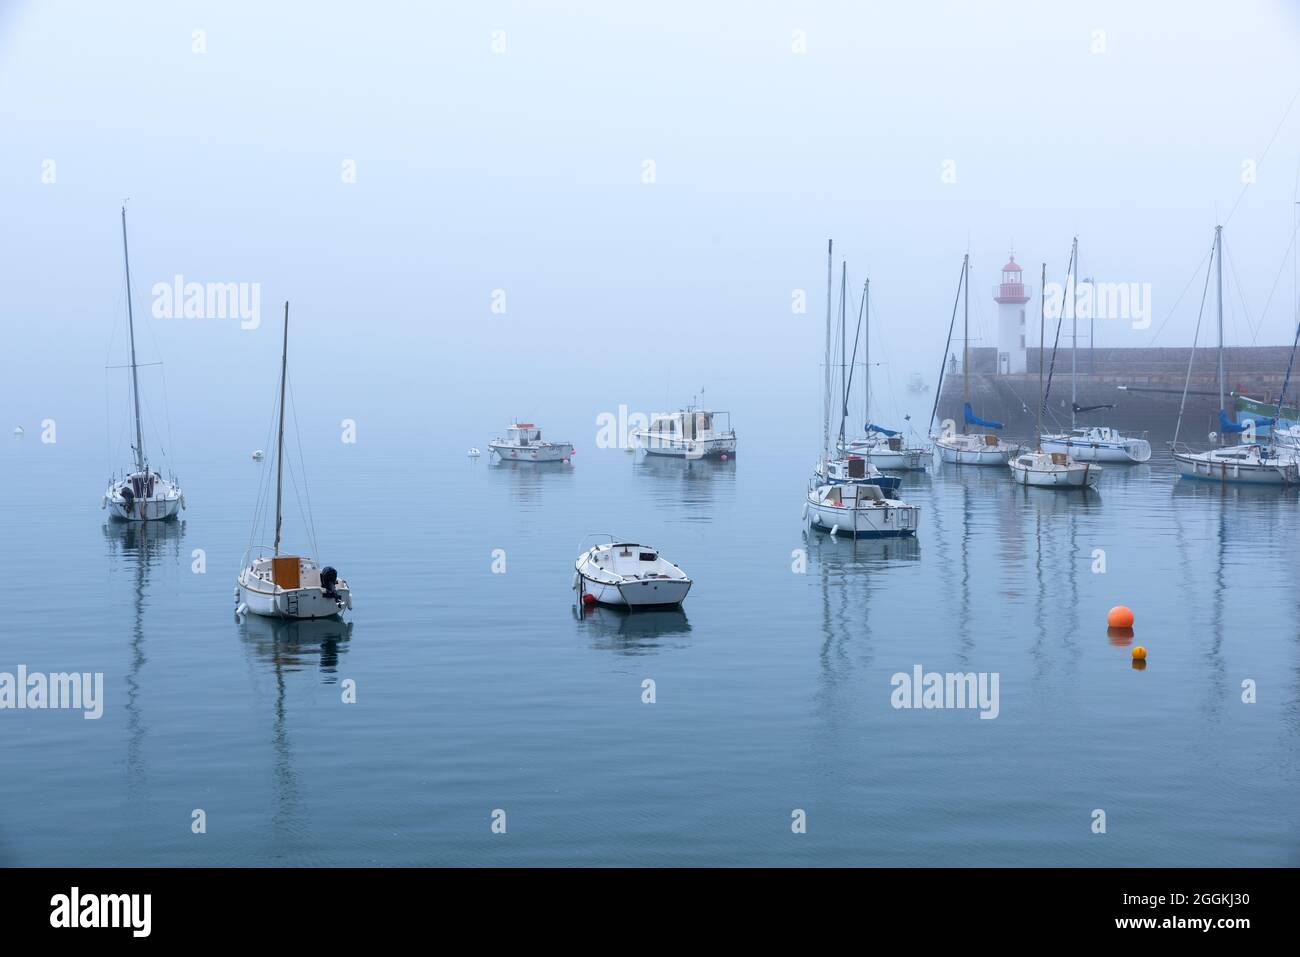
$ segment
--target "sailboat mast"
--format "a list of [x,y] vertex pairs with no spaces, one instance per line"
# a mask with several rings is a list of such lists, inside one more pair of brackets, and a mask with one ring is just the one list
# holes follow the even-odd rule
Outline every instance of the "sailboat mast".
[[277,446],[276,510],[275,525],[274,554],[278,556],[281,537],[283,461],[286,386],[287,374],[287,333],[289,304],[286,300],[285,307],[282,358],[282,366],[279,419]]
[[1044,261],[1040,281],[1040,340],[1039,399],[1036,412],[1036,428],[1035,435],[1037,451],[1041,452],[1042,416],[1044,401],[1043,391],[1044,387],[1045,320],[1045,306],[1046,294],[1045,285],[1046,265]]
[[126,289],[131,360],[132,390],[134,414],[134,423],[136,439],[135,447],[136,472],[145,472],[145,460],[142,433],[136,351],[134,333],[126,222],[125,205],[121,211]]
[[968,307],[969,265],[969,254],[965,254],[963,261],[963,359],[962,363],[963,375],[963,411],[962,430],[963,434],[967,431],[966,424],[965,407],[969,402],[969,311]]
[[1217,307],[1218,341],[1218,377],[1219,407],[1222,411],[1225,407],[1224,399],[1223,326],[1222,264],[1222,226],[1218,225],[1216,229],[1216,285]]
[[847,346],[846,317],[847,291],[847,266],[846,262],[842,264],[840,328],[841,332],[841,374],[842,408],[838,439],[840,445],[843,445],[845,434],[845,419],[847,418],[848,402]]
[[1071,378],[1071,430],[1075,428],[1076,420],[1077,390],[1076,382],[1077,366],[1077,307],[1075,299],[1077,292],[1078,262],[1078,240],[1074,237],[1071,259],[1072,273],[1073,283],[1067,282],[1067,286],[1073,286],[1069,290],[1069,296],[1072,319]]
[[829,460],[830,438],[831,364],[831,341],[833,326],[832,300],[833,280],[833,240],[828,240],[827,309],[825,344],[823,420],[823,461]]
[[868,277],[864,285],[864,313],[865,317],[864,336],[864,430],[868,429],[871,423],[870,412],[870,371],[869,352],[870,332],[869,327],[870,323],[869,308],[869,286],[870,282]]

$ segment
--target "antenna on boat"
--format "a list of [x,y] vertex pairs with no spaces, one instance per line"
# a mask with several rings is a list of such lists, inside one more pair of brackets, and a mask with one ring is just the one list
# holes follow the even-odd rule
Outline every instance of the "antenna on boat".
[[276,511],[274,545],[274,554],[278,557],[281,538],[281,518],[284,434],[286,381],[287,375],[287,335],[289,304],[287,300],[285,304],[282,361],[282,373],[281,380],[279,422],[277,446]]
[[129,265],[129,254],[127,240],[125,200],[121,212],[124,260],[126,283],[126,295],[131,358],[132,390],[136,439],[135,447],[137,472],[145,472],[145,460],[142,433],[136,352],[134,334]]

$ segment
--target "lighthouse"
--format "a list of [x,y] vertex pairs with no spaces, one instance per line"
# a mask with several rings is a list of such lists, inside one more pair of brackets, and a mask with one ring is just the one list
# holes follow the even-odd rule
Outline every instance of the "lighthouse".
[[998,304],[997,369],[999,374],[1025,373],[1027,368],[1026,349],[1026,318],[1025,305],[1028,301],[1030,290],[1023,284],[1021,267],[1011,254],[1008,264],[1003,265],[1001,283],[994,290],[994,300]]

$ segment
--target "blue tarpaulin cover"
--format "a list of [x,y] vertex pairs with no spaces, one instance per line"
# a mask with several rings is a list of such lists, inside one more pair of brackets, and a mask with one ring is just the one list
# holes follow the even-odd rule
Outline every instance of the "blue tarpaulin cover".
[[873,432],[879,433],[887,437],[892,437],[901,434],[897,431],[886,428],[873,423],[867,423],[866,430],[868,433]]
[[982,419],[976,416],[970,403],[964,404],[964,417],[966,423],[983,427],[995,429],[1001,429],[1004,427],[1003,423],[995,421]]
[[[1219,420],[1222,431],[1229,433],[1241,433],[1246,431],[1248,426],[1244,423],[1240,424],[1235,423],[1230,420],[1223,409],[1219,409]],[[1254,424],[1257,428],[1271,426],[1276,423],[1276,419],[1272,417],[1267,418],[1253,417]]]

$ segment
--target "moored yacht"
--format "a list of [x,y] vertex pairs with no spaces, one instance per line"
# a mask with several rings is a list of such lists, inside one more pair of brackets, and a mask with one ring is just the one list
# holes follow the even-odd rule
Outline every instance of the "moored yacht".
[[279,423],[276,452],[275,507],[274,543],[271,547],[253,546],[246,552],[235,590],[236,614],[250,613],[270,618],[313,619],[335,616],[352,607],[350,588],[333,568],[321,565],[311,557],[281,554],[282,500],[284,465],[284,439],[287,360],[288,302],[285,307],[281,379],[279,397]]
[[101,507],[108,509],[113,518],[128,521],[156,521],[173,519],[185,505],[184,495],[173,474],[166,478],[150,466],[144,445],[137,359],[135,344],[125,206],[121,212],[130,356],[132,415],[134,429],[133,466],[130,471],[111,478],[102,498]]
[[1143,436],[1127,435],[1107,426],[1094,426],[1082,428],[1074,428],[1066,432],[1042,435],[1039,441],[1043,450],[1049,452],[1062,452],[1079,461],[1122,463],[1126,462],[1143,463],[1151,458],[1152,451],[1148,439]]
[[870,484],[837,484],[833,485],[813,485],[808,492],[804,512],[805,519],[818,530],[851,537],[877,538],[888,537],[906,537],[915,535],[919,524],[920,506],[888,498],[878,486]]
[[[574,447],[569,442],[551,442],[542,440],[541,430],[532,423],[516,423],[507,427],[505,436],[493,439],[489,444],[489,449],[503,461],[556,462],[569,460],[574,453]],[[470,456],[477,455],[477,449],[470,451]]]
[[[695,408],[693,406],[676,412],[654,416],[647,427],[635,430],[632,435],[633,442],[648,455],[657,455],[691,459],[734,456],[736,449],[736,435],[730,424],[730,413]],[[728,423],[724,430],[714,424],[716,416],[725,416]]]

